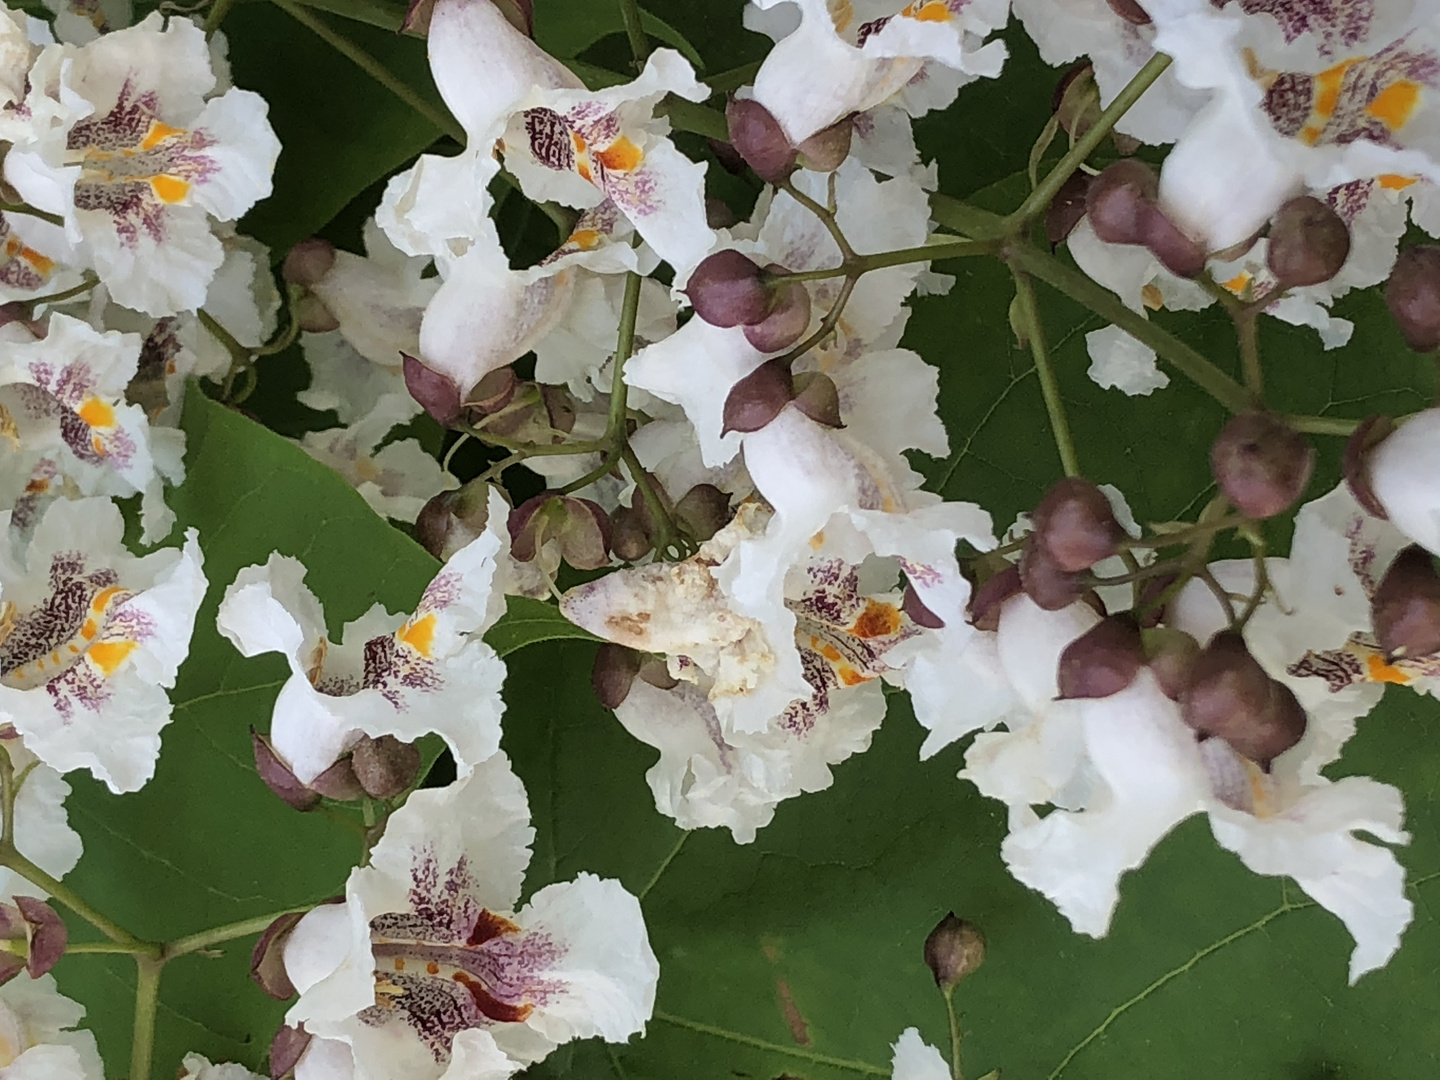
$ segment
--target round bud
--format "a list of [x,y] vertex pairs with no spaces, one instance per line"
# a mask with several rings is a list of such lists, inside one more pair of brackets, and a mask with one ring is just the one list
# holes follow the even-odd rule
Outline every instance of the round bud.
[[781,282],[771,288],[771,308],[762,320],[744,327],[745,338],[758,352],[775,353],[787,349],[802,337],[809,327],[811,316],[811,295],[803,282]]
[[413,744],[402,741],[391,735],[383,735],[377,738],[364,735],[352,750],[351,762],[356,778],[368,796],[378,799],[389,799],[398,795],[411,785],[417,776],[421,765],[421,754]]
[[794,406],[816,423],[833,428],[839,428],[844,426],[840,410],[841,406],[837,387],[830,377],[820,372],[806,372],[794,377]]
[[1046,236],[1051,245],[1057,245],[1065,240],[1085,215],[1087,195],[1091,182],[1091,177],[1080,170],[1070,176],[1061,187],[1047,209],[1045,219]]
[[336,248],[328,241],[315,236],[296,244],[287,254],[282,266],[282,276],[287,283],[308,287],[312,286],[324,278],[333,266],[336,259]]
[[1103,241],[1119,244],[1144,244],[1146,227],[1158,190],[1158,179],[1153,169],[1146,163],[1127,157],[1108,166],[1091,181],[1086,197],[1087,213],[1096,234]]
[[1142,638],[1146,644],[1149,666],[1162,692],[1173,701],[1179,701],[1190,680],[1193,663],[1201,648],[1192,636],[1182,631],[1170,628],[1156,628],[1143,633]]
[[1061,610],[1080,598],[1085,591],[1078,574],[1060,569],[1033,534],[1027,540],[1019,564],[1019,573],[1024,592],[1036,605],[1047,611]]
[[724,405],[722,435],[731,431],[746,432],[757,431],[769,424],[794,397],[793,381],[788,366],[777,359],[764,362],[748,375],[736,382],[727,397]]
[[320,794],[298,780],[287,764],[275,752],[266,738],[251,727],[252,749],[257,773],[266,786],[292,808],[301,811],[308,811],[318,805],[321,799]]
[[464,404],[467,408],[474,409],[488,416],[511,403],[522,384],[512,367],[507,365],[488,372],[469,390]]
[[853,117],[847,116],[802,141],[797,148],[800,160],[805,168],[815,172],[828,173],[838,169],[849,155],[853,134]]
[[1350,230],[1343,219],[1327,202],[1307,195],[1294,198],[1283,204],[1272,218],[1266,254],[1268,267],[1282,287],[1303,287],[1322,283],[1333,278],[1346,262],[1351,248]]
[[785,179],[795,168],[797,153],[772,113],[758,101],[731,98],[727,103],[725,111],[730,143],[744,160],[761,179],[769,183],[776,183]]
[[635,562],[642,558],[653,549],[653,540],[646,526],[646,520],[639,510],[621,505],[611,513],[611,550],[616,557],[626,562]]
[[926,938],[924,946],[924,959],[940,989],[948,994],[963,979],[979,968],[985,959],[986,943],[984,935],[976,925],[955,915],[953,910],[941,920]]
[[1227,423],[1212,445],[1210,455],[1212,473],[1223,494],[1244,515],[1255,520],[1273,517],[1288,508],[1300,497],[1309,481],[1315,464],[1315,451],[1302,436],[1270,413],[1253,412],[1237,416]]
[[1365,419],[1348,439],[1342,457],[1342,474],[1352,494],[1364,509],[1371,514],[1382,519],[1388,519],[1388,514],[1384,506],[1374,492],[1370,474],[1370,452],[1395,430],[1395,424],[1389,417],[1377,415]]
[[1427,244],[1409,247],[1401,252],[1385,286],[1386,303],[1406,342],[1413,350],[1430,353],[1440,347],[1440,245]]
[[711,196],[707,196],[705,201],[706,225],[712,229],[723,229],[732,227],[737,223],[738,219],[734,211],[724,200]]
[[472,490],[472,486],[467,486],[439,493],[426,502],[416,517],[413,534],[416,540],[432,555],[443,562],[482,533],[488,520],[488,485],[481,485],[479,490]]
[[462,400],[459,388],[448,376],[429,367],[415,357],[402,353],[403,374],[407,389],[428,414],[443,426],[449,426],[459,419],[462,409]]
[[1145,655],[1139,628],[1130,613],[1106,617],[1067,646],[1060,655],[1058,669],[1059,700],[1104,698],[1120,692],[1132,684],[1145,663]]
[[703,483],[692,488],[676,503],[673,513],[676,522],[694,539],[701,542],[709,540],[730,520],[730,496],[714,485]]
[[1371,600],[1372,621],[1377,641],[1389,660],[1430,656],[1440,652],[1440,580],[1429,552],[1418,546],[1410,546],[1400,552],[1387,570]]
[[981,583],[972,593],[967,606],[967,620],[979,630],[992,632],[998,629],[1002,607],[1006,601],[1024,591],[1022,584],[1021,570],[1019,564],[1009,564]]
[[1300,740],[1306,728],[1306,715],[1289,689],[1271,678],[1250,654],[1240,633],[1227,630],[1218,634],[1191,662],[1190,677],[1180,697],[1182,719],[1200,735],[1220,737],[1238,752],[1264,766]]
[[1067,477],[1054,484],[1043,497],[1033,513],[1034,534],[1056,568],[1071,573],[1082,571],[1117,552],[1126,534],[1116,520],[1109,500],[1095,484],[1080,477]]
[[926,629],[942,629],[945,625],[944,621],[925,605],[911,583],[907,581],[903,594],[901,608],[902,612],[916,625]]
[[715,326],[725,328],[754,324],[764,319],[770,311],[771,297],[764,283],[762,268],[743,254],[733,249],[726,249],[708,256],[698,264],[688,280],[685,291],[698,317]]
[[1144,245],[1168,271],[1180,277],[1195,278],[1205,269],[1207,258],[1206,248],[1179,229],[1169,217],[1157,207],[1151,205],[1143,215],[1142,229]]
[[1151,24],[1151,18],[1137,0],[1105,0],[1112,12],[1132,25],[1141,26]]
[[634,679],[641,669],[643,657],[638,651],[613,643],[605,642],[598,647],[592,667],[591,684],[596,696],[604,707],[613,710],[619,707],[629,695]]

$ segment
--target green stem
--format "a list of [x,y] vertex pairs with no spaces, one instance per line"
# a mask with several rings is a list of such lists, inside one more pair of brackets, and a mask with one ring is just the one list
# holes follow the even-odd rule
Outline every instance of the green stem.
[[0,813],[3,813],[3,823],[0,823],[0,847],[14,848],[14,808],[18,787],[15,781],[13,766],[7,750],[0,745]]
[[210,10],[204,22],[203,27],[207,39],[211,38],[219,28],[233,5],[234,0],[214,0]]
[[1064,472],[1069,477],[1081,476],[1081,472],[1063,402],[1048,350],[1031,280],[1025,273],[1016,271],[1014,275],[1018,315],[1031,349],[1053,435]]
[[767,275],[767,280],[806,282],[866,273],[892,266],[998,253],[998,241],[961,239],[924,244],[914,247],[864,255],[857,255],[832,268],[790,272],[779,272]]
[[150,1080],[158,1001],[158,993],[160,977],[163,970],[163,961],[150,957],[136,956],[137,976],[130,1074],[129,1080]]
[[621,14],[634,59],[634,67],[637,72],[642,69],[650,51],[649,41],[642,24],[641,15],[637,0],[619,0]]
[[16,203],[0,202],[0,213],[11,213],[34,217],[54,225],[63,227],[65,222],[62,216],[52,213],[43,211],[24,203]]
[[1282,418],[1292,429],[1302,433],[1343,437],[1349,437],[1358,428],[1360,421],[1352,419],[1296,415],[1287,415]]
[[278,918],[284,915],[311,910],[309,905],[286,909],[220,926],[176,939],[166,944],[164,948],[164,958],[168,959],[192,953],[229,941],[262,933]]
[[951,1073],[954,1080],[963,1080],[963,1075],[961,1063],[961,1050],[962,1034],[957,1013],[954,1007],[953,998],[953,986],[943,993],[948,1018],[951,1041]]
[[139,939],[90,906],[69,888],[21,854],[12,844],[0,842],[0,864],[41,888],[53,898],[97,929],[112,941],[123,945],[138,955],[153,958],[160,956],[163,946]]
[[300,5],[289,0],[270,0],[279,8],[359,67],[374,80],[408,105],[434,127],[463,145],[466,141],[466,134],[462,126],[450,115],[434,106],[391,72],[381,62],[348,38],[334,30],[322,20]]
[[83,942],[83,943],[68,943],[64,955],[111,954],[137,955],[130,946],[117,942]]
[[730,138],[728,124],[721,111],[671,95],[656,108],[657,115],[665,115],[670,121],[673,128],[725,142]]
[[1008,219],[1012,227],[1018,228],[1046,210],[1062,186],[1109,134],[1117,123],[1142,95],[1169,67],[1172,58],[1162,53],[1157,53],[1136,74],[1102,113],[1095,123],[1073,146]]
[[58,303],[93,289],[98,283],[98,278],[87,274],[84,280],[79,284],[68,289],[58,292],[31,298],[24,302],[32,313],[41,305]]
[[[857,258],[856,254],[838,224],[835,213],[798,189],[788,179],[776,185],[784,192],[819,219],[829,233],[839,249],[846,263],[853,263]],[[914,261],[908,258],[902,261]]]
[[708,78],[705,82],[715,94],[726,93],[752,83],[762,64],[757,61],[721,72]]
[[1128,308],[1117,296],[1085,275],[1023,241],[1013,241],[1004,247],[1002,254],[1011,267],[1028,273],[1085,306],[1154,350],[1157,355],[1208,393],[1231,412],[1242,413],[1252,410],[1253,404],[1248,392],[1196,350],[1154,323]]
[[647,882],[637,895],[637,899],[643,902],[659,881],[684,846],[690,834],[689,829],[683,832],[661,862]]
[[931,216],[938,225],[964,236],[975,239],[998,239],[1009,235],[1010,231],[1006,218],[949,196],[937,193],[930,196]]
[[1263,404],[1263,375],[1259,354],[1257,313],[1249,311],[1235,315],[1235,323],[1245,385],[1252,396],[1257,406]]
[[623,378],[625,364],[633,353],[637,320],[643,282],[642,276],[632,271],[627,274],[617,335],[617,341],[613,363],[611,391],[607,421],[607,436],[619,439],[624,439],[627,416],[628,387]]
[[834,331],[859,280],[859,276],[853,274],[847,277],[831,308],[822,321],[816,331],[777,359],[783,363],[790,363],[802,356],[820,343]]

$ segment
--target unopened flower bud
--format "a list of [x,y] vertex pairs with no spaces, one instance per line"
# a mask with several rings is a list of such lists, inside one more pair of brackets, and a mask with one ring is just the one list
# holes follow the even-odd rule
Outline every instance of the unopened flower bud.
[[1105,242],[1120,244],[1145,244],[1145,231],[1158,190],[1158,179],[1153,169],[1146,163],[1127,157],[1112,164],[1100,172],[1090,183],[1086,198],[1087,213],[1097,236]]
[[734,431],[745,433],[759,430],[767,426],[794,397],[794,387],[789,367],[777,358],[767,361],[733,385],[724,405],[722,434]]
[[287,254],[282,266],[282,277],[287,283],[310,287],[322,280],[330,271],[336,261],[336,248],[328,241],[315,236],[296,244]]
[[1135,610],[1139,615],[1141,629],[1153,628],[1164,621],[1167,606],[1159,603],[1160,599],[1178,579],[1178,575],[1174,573],[1165,573],[1145,579],[1139,589],[1135,604]]
[[356,777],[366,794],[375,799],[391,799],[407,789],[417,777],[421,766],[421,756],[418,748],[391,735],[384,735],[377,737],[363,736],[353,749],[350,761]]
[[284,948],[294,928],[304,916],[306,912],[288,912],[275,918],[260,936],[252,951],[250,974],[253,981],[269,996],[277,1000],[286,1000],[296,995],[297,991],[290,978],[283,962]]
[[1382,519],[1388,519],[1388,514],[1384,506],[1374,492],[1370,472],[1370,456],[1375,447],[1397,429],[1394,423],[1388,416],[1377,415],[1368,418],[1360,424],[1347,441],[1342,458],[1342,473],[1349,489],[1354,497],[1367,512]]
[[428,500],[417,516],[414,528],[415,539],[431,554],[443,562],[460,549],[481,535],[488,521],[488,485],[468,485],[442,492]]
[[466,408],[473,409],[485,415],[493,414],[511,403],[521,385],[521,381],[511,366],[504,366],[488,372],[466,393],[464,404]]
[[1088,191],[1091,183],[1091,177],[1080,170],[1068,178],[1059,190],[1047,209],[1045,219],[1046,237],[1052,246],[1063,242],[1085,216]]
[[1058,669],[1059,700],[1104,698],[1120,692],[1132,684],[1146,661],[1139,628],[1130,614],[1126,613],[1106,617],[1068,645],[1060,654]]
[[736,224],[738,219],[732,208],[722,199],[712,196],[708,196],[705,201],[706,223],[708,227],[715,230],[729,228]]
[[1130,24],[1138,26],[1149,25],[1152,21],[1149,15],[1137,0],[1106,0],[1109,7],[1115,14]]
[[1309,482],[1315,463],[1315,451],[1303,437],[1273,415],[1263,411],[1238,415],[1228,422],[1211,446],[1210,457],[1212,473],[1224,495],[1246,517],[1257,519],[1273,517],[1294,504]]
[[817,423],[832,428],[839,428],[844,426],[840,410],[840,400],[837,387],[830,377],[820,372],[806,372],[794,377],[794,405],[798,410]]
[[1418,546],[1410,546],[1400,552],[1387,570],[1372,598],[1372,621],[1377,641],[1388,659],[1427,657],[1440,652],[1440,580],[1429,552]]
[[621,506],[610,513],[611,529],[611,552],[624,562],[637,562],[653,549],[653,538],[647,526],[647,517],[639,509]]
[[286,763],[275,753],[268,740],[251,727],[252,748],[257,772],[268,788],[294,809],[301,811],[312,810],[320,801],[320,794],[298,780]]
[[1404,339],[1411,348],[1419,352],[1428,353],[1440,348],[1440,245],[1427,244],[1409,247],[1401,252],[1385,286],[1386,303]]
[[1191,663],[1190,678],[1180,698],[1182,720],[1200,735],[1220,737],[1239,753],[1266,767],[1276,756],[1298,743],[1305,731],[1306,715],[1288,688],[1268,676],[1259,663],[1252,657],[1240,633],[1226,630],[1216,635]]
[[355,774],[349,757],[338,760],[317,776],[310,784],[310,788],[323,797],[338,801],[355,801],[363,798],[366,793]]
[[679,684],[679,680],[670,674],[667,663],[663,657],[652,657],[643,658],[638,674],[641,680],[652,686],[665,691],[671,690]]
[[462,400],[459,388],[449,377],[427,366],[417,358],[406,354],[402,354],[403,373],[406,386],[412,396],[428,414],[443,426],[449,426],[459,419],[462,409]]
[[702,542],[708,540],[730,520],[730,496],[719,488],[707,483],[701,483],[690,489],[675,505],[673,517],[692,539]]
[[559,542],[562,558],[576,569],[589,570],[600,568],[609,564],[610,528],[609,517],[599,505],[590,500],[544,492],[517,506],[510,514],[507,525],[512,538],[512,556],[521,561],[532,561],[547,541],[554,539]]
[[763,320],[770,311],[772,297],[765,285],[761,267],[739,251],[726,249],[708,256],[698,264],[687,282],[685,291],[698,317],[715,326],[723,328],[752,325]]
[[941,920],[927,937],[924,946],[924,958],[939,988],[947,994],[962,980],[979,968],[985,959],[986,941],[983,933],[974,923],[957,917],[952,910]]
[[771,286],[771,308],[763,319],[744,328],[745,339],[758,351],[764,353],[779,352],[788,348],[801,338],[809,327],[811,316],[811,295],[803,282],[783,281]]
[[1065,572],[1079,572],[1116,553],[1125,534],[1115,518],[1113,508],[1104,493],[1093,482],[1077,477],[1067,477],[1057,482],[1045,493],[1032,515],[1035,536],[1056,567]]
[[7,982],[24,970],[33,980],[49,972],[64,954],[68,943],[68,928],[58,913],[43,900],[22,894],[14,897],[14,903],[0,904],[0,940],[25,943],[23,957],[15,952],[0,951],[0,984]]
[[1200,647],[1193,637],[1183,631],[1171,628],[1159,627],[1142,632],[1150,669],[1163,693],[1173,701],[1179,701],[1190,680],[1193,663],[1200,652]]
[[1143,241],[1146,247],[1165,268],[1175,275],[1186,278],[1195,278],[1205,269],[1207,258],[1206,248],[1181,230],[1162,210],[1152,205],[1143,216]]
[[643,655],[637,651],[614,643],[605,642],[598,647],[592,667],[591,684],[596,696],[604,707],[613,710],[619,707],[627,698],[634,680],[641,670]]
[[1338,274],[1348,257],[1351,246],[1350,230],[1343,219],[1327,202],[1307,195],[1294,198],[1284,203],[1272,218],[1266,253],[1267,265],[1282,287],[1304,287],[1328,281]]
[[853,134],[853,117],[847,116],[802,141],[797,148],[800,162],[805,168],[815,172],[826,173],[832,172],[839,168],[849,155]]
[[1061,610],[1082,597],[1085,590],[1078,573],[1065,571],[1057,565],[1033,533],[1024,546],[1019,564],[1019,573],[1024,592],[1038,606],[1047,611]]
[[766,107],[756,100],[732,98],[727,102],[725,112],[730,142],[738,153],[760,178],[768,183],[777,183],[785,179],[794,169],[797,155],[776,118]]
[[907,581],[902,597],[901,610],[916,626],[928,629],[943,629],[945,625],[944,621],[927,607],[911,583]]
[[313,294],[307,293],[300,296],[296,303],[294,316],[300,329],[309,333],[324,333],[339,329],[340,322],[319,297]]
[[272,1080],[279,1080],[293,1073],[313,1038],[302,1026],[285,1025],[278,1029],[269,1048],[269,1073]]
[[1009,564],[983,582],[973,591],[967,605],[967,617],[969,622],[979,630],[992,632],[998,629],[1002,607],[1006,601],[1024,591],[1020,566],[1016,564]]

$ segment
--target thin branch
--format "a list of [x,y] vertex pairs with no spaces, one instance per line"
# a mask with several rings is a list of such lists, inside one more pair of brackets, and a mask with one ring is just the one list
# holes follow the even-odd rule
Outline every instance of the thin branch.
[[65,223],[63,216],[41,210],[24,203],[18,203],[0,202],[0,213],[10,213],[34,217],[54,225],[63,227]]
[[159,981],[164,966],[163,961],[148,957],[136,956],[137,976],[134,1021],[129,1080],[150,1080],[158,1002]]
[[208,948],[214,945],[261,933],[281,916],[310,910],[310,905],[286,909],[224,925],[173,940],[164,946],[164,956],[167,960]]
[[637,0],[619,0],[619,6],[634,60],[633,65],[636,71],[642,70],[650,51],[649,40],[643,27],[641,13]]
[[1049,354],[1031,280],[1025,273],[1017,271],[1014,275],[1018,315],[1031,349],[1053,435],[1065,475],[1069,477],[1080,476],[1081,472],[1063,402]]

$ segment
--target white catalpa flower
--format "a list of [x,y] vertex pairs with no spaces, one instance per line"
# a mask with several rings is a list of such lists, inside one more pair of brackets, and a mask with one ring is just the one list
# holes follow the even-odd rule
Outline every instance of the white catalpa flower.
[[[367,866],[351,871],[344,904],[321,906],[303,917],[283,949],[285,968],[300,996],[285,1018],[316,1036],[296,1072],[320,1080],[351,1075],[356,1080],[498,1078],[543,1058],[562,1042],[596,1036],[618,1043],[641,1031],[652,1012],[658,971],[638,901],[617,882],[588,874],[540,889],[516,912],[534,833],[523,787],[503,754],[496,754],[468,776],[443,789],[419,790],[392,817]],[[341,1067],[305,1069],[312,1055]]]
[[38,296],[61,292],[80,284],[82,272],[59,261],[64,253],[56,248],[49,248],[55,254],[49,255],[28,245],[11,227],[8,218],[0,213],[0,302],[16,300],[28,300]]
[[924,1042],[916,1028],[911,1027],[904,1030],[892,1048],[892,1080],[950,1080],[951,1068],[936,1048]]
[[[210,98],[218,86],[204,32],[190,19],[152,14],[136,26],[106,34],[82,46],[49,45],[35,64],[27,108],[63,108],[59,123],[38,126],[5,157],[5,177],[31,205],[64,216],[64,237],[82,262],[93,267],[118,303],[159,316],[197,308],[225,255],[220,241],[211,232],[211,220],[234,221],[268,193],[279,144],[267,120],[267,104],[256,94],[234,88]],[[10,225],[24,236],[55,234],[56,228],[34,219]]]
[[162,476],[176,483],[184,477],[178,439],[157,446],[142,407],[126,402],[126,389],[137,372],[142,350],[138,335],[96,331],[82,321],[57,313],[50,318],[46,337],[32,343],[10,346],[0,364],[0,430],[10,435],[2,480],[11,500],[22,500],[16,507],[17,519],[34,512],[22,503],[46,497],[58,476],[70,480],[79,494],[126,496],[142,492],[146,497],[142,510],[145,540],[152,543],[167,534],[174,519],[161,497]]
[[264,1080],[260,1076],[241,1065],[233,1063],[212,1063],[200,1054],[189,1053],[182,1059],[182,1071],[176,1080]]
[[1412,541],[1425,547],[1433,554],[1440,554],[1440,478],[1434,466],[1440,451],[1440,409],[1430,409],[1413,416],[1371,453],[1369,461],[1371,487],[1393,524]]
[[103,1080],[104,1072],[94,1036],[87,1030],[74,1030],[85,1015],[85,1007],[59,994],[53,975],[46,974],[37,979],[15,978],[0,987],[0,1075],[10,1080]]
[[480,637],[504,612],[504,596],[493,588],[497,559],[508,558],[507,506],[498,492],[490,491],[486,532],[455,554],[426,589],[413,615],[390,615],[378,604],[345,627],[338,642],[328,640],[322,607],[303,582],[305,567],[298,560],[274,552],[266,564],[244,568],[227,590],[216,620],[220,630],[246,657],[277,651],[288,658],[292,673],[275,702],[270,733],[272,747],[302,783],[310,784],[363,736],[391,735],[408,743],[431,731],[440,734],[450,747],[462,775],[498,750],[504,664]]
[[[23,739],[12,733],[8,738],[0,733],[0,751],[8,756],[13,773],[23,778],[15,798],[15,844],[18,851],[56,879],[63,878],[78,862],[83,850],[82,839],[69,824],[64,804],[71,791],[70,785],[53,769],[42,762],[25,747]],[[13,871],[3,870],[0,874],[0,896],[30,895],[44,897],[46,893]]]
[[[948,105],[960,86],[976,78],[998,76],[1008,52],[1003,42],[984,43],[985,36],[1004,27],[1009,13],[1009,0],[858,0],[752,0],[753,8],[746,11],[746,25],[779,38],[754,79],[754,97],[773,114],[793,144],[797,144],[853,112],[864,112],[897,96],[913,115]],[[783,2],[798,8],[798,22],[789,11],[777,10]]]
[[118,793],[140,789],[152,775],[160,748],[159,731],[170,721],[171,706],[164,689],[173,686],[178,667],[188,653],[195,614],[207,588],[195,531],[188,529],[182,549],[163,549],[137,560],[122,547],[123,517],[109,499],[55,501],[45,510],[22,554],[0,549],[0,596],[5,634],[0,644],[0,719],[13,725],[34,755],[61,773],[84,767]]
[[395,427],[412,419],[418,410],[413,398],[406,392],[384,394],[369,414],[348,427],[305,432],[299,445],[312,457],[340,473],[380,515],[412,524],[427,501],[433,496],[458,485],[454,477],[444,471],[437,460],[412,438],[380,445]]
[[1327,190],[1347,182],[1390,174],[1440,179],[1440,133],[1435,102],[1440,86],[1440,32],[1426,5],[1359,0],[1354,3],[1319,5],[1301,0],[1283,0],[1255,9],[1237,3],[1218,8],[1206,0],[1147,0],[1146,9],[1154,19],[1156,48],[1173,56],[1176,79],[1193,89],[1210,92],[1210,101],[1177,143],[1161,171],[1160,202],[1180,226],[1216,251],[1250,239],[1285,199],[1306,187]]

